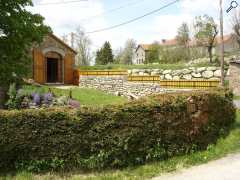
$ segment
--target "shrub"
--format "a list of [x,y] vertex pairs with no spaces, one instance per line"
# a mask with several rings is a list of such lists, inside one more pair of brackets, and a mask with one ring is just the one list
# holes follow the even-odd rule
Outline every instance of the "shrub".
[[227,133],[235,119],[235,109],[232,102],[233,97],[231,93],[226,91],[216,91],[212,92],[203,92],[159,95],[151,96],[123,105],[98,108],[97,109],[85,107],[78,110],[55,109],[43,110],[5,111],[0,111],[0,169],[7,169],[21,168],[32,171],[53,170],[63,169],[67,170],[73,167],[90,169],[97,168],[115,168],[128,166],[142,164],[148,161],[163,160],[172,156],[184,154],[194,151],[206,149],[209,144],[215,143],[218,137]]

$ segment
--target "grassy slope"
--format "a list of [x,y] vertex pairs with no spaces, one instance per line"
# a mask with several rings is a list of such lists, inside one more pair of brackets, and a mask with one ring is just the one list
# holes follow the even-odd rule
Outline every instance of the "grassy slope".
[[197,152],[190,155],[186,155],[172,158],[166,161],[151,163],[141,166],[129,168],[121,170],[111,170],[103,172],[96,173],[96,172],[91,173],[73,172],[69,174],[63,173],[57,174],[51,173],[40,175],[33,174],[25,172],[21,172],[16,175],[12,176],[11,175],[5,176],[0,177],[0,179],[7,180],[15,179],[18,180],[45,179],[48,180],[68,179],[77,180],[83,179],[92,180],[103,180],[134,179],[147,179],[156,176],[158,176],[164,173],[174,171],[178,169],[185,168],[195,165],[201,164],[213,160],[220,158],[230,153],[235,153],[240,152],[240,111],[238,111],[237,116],[237,120],[230,134],[225,138],[220,139],[216,145],[212,145],[205,151],[201,152]]
[[[123,97],[121,97],[110,95],[101,91],[93,89],[81,88],[73,88],[72,91],[72,95],[73,99],[78,100],[81,104],[82,105],[89,105],[93,106],[106,105],[119,104],[123,103],[127,101],[127,99]],[[45,86],[41,88],[33,86],[24,86],[24,89],[27,89],[31,91],[37,90],[35,91],[40,92],[48,92],[50,87],[52,92],[58,96],[69,96],[69,94],[70,90],[57,89],[53,87]]]
[[[82,66],[78,69],[83,70],[118,70],[135,69],[169,69],[173,70],[180,69],[189,68],[183,63],[177,63],[175,64],[153,64],[135,65],[131,65],[117,64],[105,65],[87,66]],[[193,67],[197,67],[214,66],[218,66],[218,65],[214,63],[212,64],[205,62],[207,63],[203,63],[192,65]]]

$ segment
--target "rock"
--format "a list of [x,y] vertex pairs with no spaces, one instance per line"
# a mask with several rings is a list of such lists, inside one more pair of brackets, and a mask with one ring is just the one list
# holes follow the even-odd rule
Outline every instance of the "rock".
[[132,74],[132,70],[128,70],[128,74]]
[[193,78],[201,78],[202,77],[201,73],[193,73],[191,74]]
[[133,69],[132,72],[134,74],[138,74],[139,73],[139,69]]
[[172,76],[170,74],[166,74],[165,77],[165,79],[170,80],[172,80]]
[[181,73],[184,75],[189,74],[192,72],[191,70],[187,69],[183,69]]
[[162,74],[160,77],[161,80],[164,80],[165,78],[164,74],[163,76]]
[[191,74],[185,74],[184,76],[183,74],[183,79],[189,80],[193,79],[192,78]]
[[164,75],[169,74],[173,73],[172,72],[172,70],[164,70],[162,74]]
[[215,67],[207,67],[207,69],[205,70],[210,71],[215,71],[219,68]]
[[180,77],[178,76],[174,76],[173,79],[174,80],[178,81],[179,79],[180,81]]
[[226,75],[229,76],[230,76],[230,69],[228,69]]
[[216,70],[214,73],[214,77],[221,77],[221,70]]
[[174,70],[172,73],[173,76],[177,76],[181,75],[182,71],[180,70]]
[[208,78],[206,79],[212,78],[214,74],[213,71],[204,71],[202,74],[203,78]]
[[139,75],[142,76],[144,75],[144,72],[139,72]]
[[113,94],[116,96],[121,96],[121,93],[118,91],[117,91]]
[[146,72],[142,74],[145,76],[149,76],[150,74]]
[[199,67],[201,68],[197,68],[197,72],[201,73],[206,70],[206,67]]
[[152,73],[151,71],[151,76],[155,76],[160,75],[160,73],[155,71],[153,71]]

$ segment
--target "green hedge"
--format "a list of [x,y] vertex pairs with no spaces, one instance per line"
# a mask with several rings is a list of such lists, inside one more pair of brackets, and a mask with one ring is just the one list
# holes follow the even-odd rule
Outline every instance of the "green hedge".
[[209,144],[215,143],[218,137],[227,133],[235,119],[235,109],[232,102],[232,94],[229,92],[205,92],[161,95],[153,96],[119,106],[110,106],[99,109],[85,108],[77,111],[56,109],[42,110],[6,111],[0,111],[0,169],[23,169],[33,171],[52,170],[78,168],[90,169],[99,168],[115,168],[129,166],[138,164],[142,164],[148,161],[163,160],[174,155],[179,155],[199,150],[206,149]]

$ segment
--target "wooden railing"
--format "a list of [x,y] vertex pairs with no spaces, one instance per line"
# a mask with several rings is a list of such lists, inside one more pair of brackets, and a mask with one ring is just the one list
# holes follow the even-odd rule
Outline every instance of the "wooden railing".
[[211,88],[218,87],[220,82],[219,80],[204,80],[200,79],[188,80],[162,80],[161,81],[160,76],[128,76],[128,81],[133,82],[159,83],[162,86],[160,87],[171,88]]

